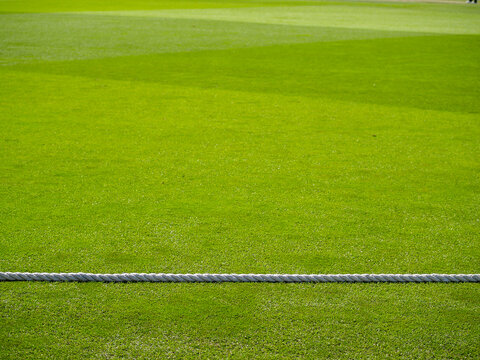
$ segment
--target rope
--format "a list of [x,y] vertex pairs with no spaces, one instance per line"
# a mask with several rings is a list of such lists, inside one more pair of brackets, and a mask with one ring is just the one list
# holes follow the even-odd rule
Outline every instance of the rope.
[[232,282],[255,283],[265,282],[270,283],[462,283],[480,283],[480,274],[302,274],[204,274],[194,274],[142,273],[103,274],[81,273],[39,273],[17,272],[0,272],[0,281],[35,281],[58,282],[160,282],[193,283],[206,282],[211,283]]

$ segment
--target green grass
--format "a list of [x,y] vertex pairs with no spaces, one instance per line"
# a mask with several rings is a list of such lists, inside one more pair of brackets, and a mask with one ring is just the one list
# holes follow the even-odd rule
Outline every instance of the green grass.
[[[346,273],[480,273],[480,106],[477,98],[480,80],[480,8],[455,4],[293,1],[132,1],[34,1],[0,0],[0,271]],[[480,354],[480,287],[476,284],[344,285],[216,284],[82,284],[0,283],[0,359],[78,358],[254,358],[478,358]]]

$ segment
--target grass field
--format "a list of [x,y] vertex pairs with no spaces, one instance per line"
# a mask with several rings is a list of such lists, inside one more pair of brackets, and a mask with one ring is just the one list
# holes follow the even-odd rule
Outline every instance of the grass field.
[[[0,271],[83,272],[392,273],[480,273],[480,8],[463,4],[279,0],[0,0]],[[480,358],[480,286],[476,284],[301,284],[86,284],[0,283],[0,359],[95,358],[397,358]]]

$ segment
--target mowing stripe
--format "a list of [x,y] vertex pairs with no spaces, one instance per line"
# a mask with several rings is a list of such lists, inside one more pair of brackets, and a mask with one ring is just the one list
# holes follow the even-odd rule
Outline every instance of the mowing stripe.
[[144,273],[101,274],[83,273],[40,273],[18,272],[0,272],[0,281],[32,281],[55,282],[163,282],[186,283],[201,283],[206,282],[211,283],[232,282],[255,283],[265,282],[272,283],[480,283],[480,274],[207,274],[196,274]]

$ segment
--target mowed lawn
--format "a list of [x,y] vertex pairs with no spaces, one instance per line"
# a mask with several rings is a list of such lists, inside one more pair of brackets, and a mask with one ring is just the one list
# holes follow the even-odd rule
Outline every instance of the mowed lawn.
[[[71,272],[382,273],[480,273],[480,8],[459,3],[351,2],[256,0],[0,0],[0,271]],[[153,358],[480,358],[480,285],[474,284],[98,284],[0,283],[0,359]]]

